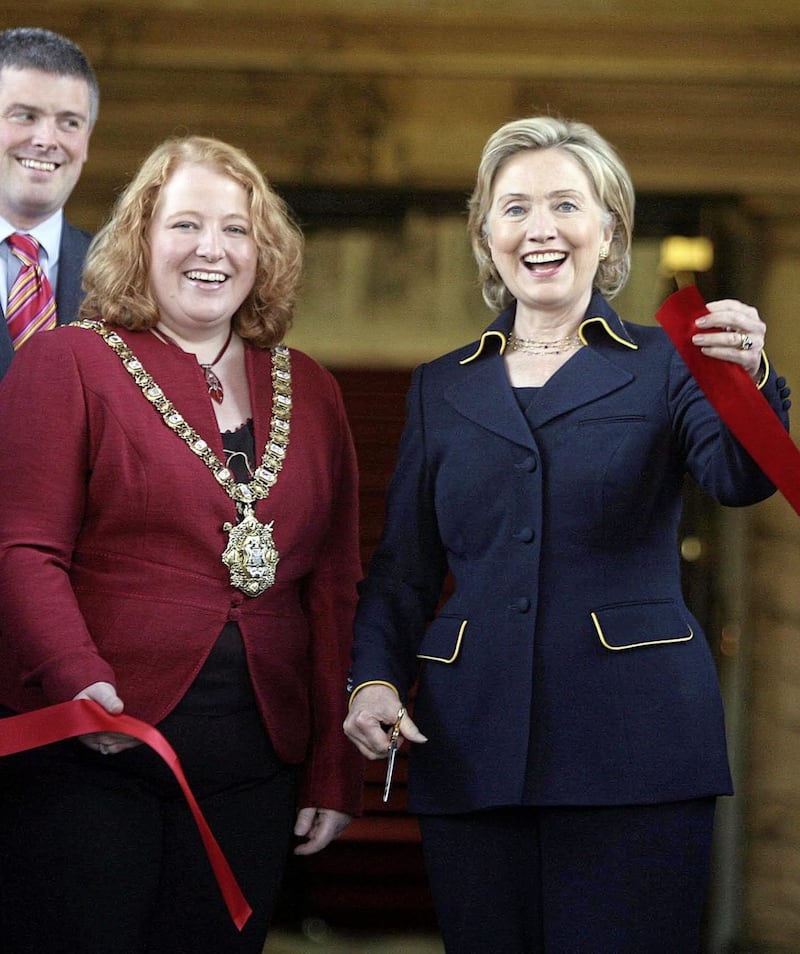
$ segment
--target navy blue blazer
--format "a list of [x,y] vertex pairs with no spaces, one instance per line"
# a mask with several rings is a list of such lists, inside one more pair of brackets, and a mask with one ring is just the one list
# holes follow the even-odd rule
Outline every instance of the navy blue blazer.
[[[92,236],[88,233],[69,224],[65,219],[63,223],[60,245],[56,300],[57,320],[59,324],[67,324],[77,318],[82,297],[81,278],[84,261]],[[5,374],[12,361],[14,353],[4,314],[0,310],[0,379]]]
[[[576,352],[536,394],[526,418],[507,378],[501,353],[514,318],[513,305],[490,326],[479,341],[415,369],[408,397],[408,417],[389,491],[385,529],[360,592],[352,672],[353,686],[380,680],[396,686],[403,700],[419,677],[414,719],[429,742],[411,747],[408,807],[415,812],[444,813],[518,804],[602,805],[664,802],[731,792],[720,691],[709,645],[681,595],[678,532],[685,473],[717,500],[729,506],[749,505],[770,496],[775,489],[717,417],[662,329],[623,322],[598,293],[594,295],[581,330],[589,345]],[[770,370],[762,392],[788,427],[781,382]],[[446,571],[451,573],[455,590],[437,612]]]

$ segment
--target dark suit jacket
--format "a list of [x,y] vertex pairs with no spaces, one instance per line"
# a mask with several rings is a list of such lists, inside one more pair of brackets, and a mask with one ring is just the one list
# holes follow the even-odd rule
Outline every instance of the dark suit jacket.
[[[171,711],[198,673],[227,620],[239,623],[256,698],[278,756],[291,763],[305,762],[304,805],[354,812],[359,806],[362,758],[342,733],[357,581],[361,574],[358,540],[357,464],[340,393],[333,376],[302,353],[292,351],[292,412],[290,441],[283,468],[269,496],[256,504],[256,515],[263,523],[274,522],[273,535],[280,556],[276,584],[254,599],[233,588],[221,557],[228,538],[222,524],[236,520],[236,507],[201,460],[168,428],[103,340],[91,330],[67,326],[34,337],[19,352],[0,387],[0,563],[0,704],[19,712],[70,699],[84,687],[100,680],[115,684],[129,714],[155,724]],[[223,445],[201,370],[194,356],[164,344],[151,334],[120,331],[150,373],[219,458],[224,459]],[[247,346],[246,365],[259,458],[268,438],[272,401],[270,353]]]
[[[65,219],[63,225],[60,245],[58,278],[56,292],[56,302],[57,318],[59,324],[67,324],[76,319],[82,298],[81,279],[83,264],[92,236],[88,233],[69,224]],[[14,356],[14,351],[1,308],[0,311],[0,359],[0,379],[6,373]]]
[[[408,419],[390,489],[385,530],[362,588],[356,623],[353,685],[382,680],[396,686],[404,700],[419,672],[415,719],[429,742],[413,746],[410,768],[410,810],[441,813],[517,804],[627,804],[680,800],[730,791],[721,699],[708,643],[681,594],[677,533],[685,472],[722,503],[735,506],[755,503],[775,490],[722,424],[661,329],[624,323],[599,295],[593,297],[583,328],[590,345],[580,350],[535,394],[526,419],[508,382],[500,349],[513,322],[513,306],[475,343],[416,369],[408,397]],[[772,370],[762,392],[787,423],[778,383]],[[449,569],[456,589],[437,614],[443,580]]]

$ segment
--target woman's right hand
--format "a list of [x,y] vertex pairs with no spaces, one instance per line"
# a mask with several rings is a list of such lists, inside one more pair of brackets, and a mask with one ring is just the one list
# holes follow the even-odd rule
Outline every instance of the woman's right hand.
[[[365,686],[357,691],[351,702],[350,709],[343,725],[344,731],[363,755],[372,760],[387,758],[392,730],[403,707],[396,692],[388,686],[382,684]],[[402,744],[403,738],[415,743],[423,743],[428,740],[419,730],[408,714],[404,710],[399,727],[400,735],[397,743]]]
[[[140,744],[139,740],[125,734],[104,731],[86,734],[79,737],[80,741],[88,747],[104,755],[116,754],[126,749],[134,747]],[[118,715],[122,713],[124,704],[117,694],[114,686],[107,682],[97,682],[87,687],[75,696],[73,700],[88,699],[96,702],[112,715]]]

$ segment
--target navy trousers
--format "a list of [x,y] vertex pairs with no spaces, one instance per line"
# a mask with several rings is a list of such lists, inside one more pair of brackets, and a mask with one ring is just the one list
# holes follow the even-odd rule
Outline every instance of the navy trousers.
[[709,871],[715,798],[667,804],[617,807],[528,807],[496,809],[460,815],[419,817],[427,869],[446,954],[697,954]]

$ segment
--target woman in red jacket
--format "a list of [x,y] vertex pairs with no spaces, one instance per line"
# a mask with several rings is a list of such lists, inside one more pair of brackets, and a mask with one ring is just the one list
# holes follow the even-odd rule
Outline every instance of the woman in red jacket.
[[16,953],[261,952],[293,830],[299,855],[318,851],[339,834],[360,804],[361,760],[341,734],[352,615],[358,576],[357,466],[340,394],[332,376],[308,357],[280,344],[289,326],[302,262],[302,239],[282,203],[245,153],[217,140],[192,137],[162,143],[147,159],[92,245],[85,273],[86,296],[81,323],[34,336],[0,388],[0,606],[0,703],[6,716],[81,697],[156,724],[178,752],[198,800],[254,912],[241,935],[230,922],[183,797],[153,752],[122,734],[99,733],[4,760],[0,767],[3,949]]

